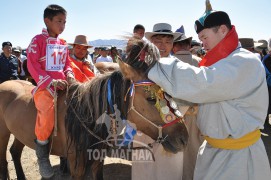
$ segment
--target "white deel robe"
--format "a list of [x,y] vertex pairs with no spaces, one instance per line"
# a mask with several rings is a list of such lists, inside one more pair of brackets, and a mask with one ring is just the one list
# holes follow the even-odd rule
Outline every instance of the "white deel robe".
[[[268,105],[268,94],[265,76],[265,71],[262,64],[256,55],[240,47],[225,58],[208,67],[202,67],[198,68],[179,61],[173,58],[161,58],[159,62],[149,71],[148,77],[164,89],[167,93],[176,98],[199,104],[199,108],[197,124],[202,134],[213,138],[222,139],[230,137],[235,138],[239,138],[257,129],[262,129],[266,116]],[[205,142],[199,149],[194,176],[194,180],[264,180],[271,179],[271,174],[268,159],[265,148],[260,138],[256,143],[246,148],[239,150],[226,150],[214,148]]]
[[[151,149],[155,158],[155,161],[142,161],[132,160],[132,180],[182,180],[183,170],[183,152],[179,152],[175,154],[167,152],[164,150],[162,145],[158,143],[154,144],[152,149]],[[136,141],[147,144],[149,143],[153,143],[154,140],[153,140],[148,136],[142,133],[141,134],[140,136],[136,135],[134,137],[134,141]],[[134,143],[134,147],[139,146]]]
[[[197,115],[197,107],[188,102],[178,101],[176,100],[177,105],[178,103],[179,110],[184,116],[184,121],[186,126],[189,133],[189,137],[187,145],[183,152],[179,152],[175,154],[170,153],[165,151],[161,144],[155,144],[151,150],[155,158],[155,162],[149,161],[132,161],[132,180],[162,180],[166,179],[175,180],[192,180],[196,159],[197,152],[201,143],[202,143],[203,139],[195,123]],[[134,137],[134,142],[140,142],[146,144],[155,142],[148,136],[142,133],[137,134],[141,134]],[[134,143],[133,146],[136,147],[141,145]]]

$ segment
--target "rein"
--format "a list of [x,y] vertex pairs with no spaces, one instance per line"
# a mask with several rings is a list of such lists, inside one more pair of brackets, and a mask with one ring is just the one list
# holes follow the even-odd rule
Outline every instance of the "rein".
[[136,110],[134,106],[135,88],[139,86],[150,86],[155,84],[155,83],[149,80],[144,80],[146,81],[141,81],[133,83],[132,83],[130,88],[129,88],[127,93],[128,93],[130,89],[130,96],[132,97],[131,102],[131,106],[127,113],[128,114],[131,110],[135,112],[138,115],[144,120],[158,129],[158,136],[156,141],[154,142],[159,143],[165,142],[164,141],[167,137],[167,136],[163,138],[162,132],[163,128],[165,128],[175,124],[181,121],[182,121],[182,117],[177,118],[174,120],[170,122],[163,125],[164,126],[157,125],[141,114]]
[[56,136],[57,136],[58,127],[57,126],[57,83],[55,83],[53,84],[54,88],[54,95],[53,93],[54,100],[54,118],[55,118],[54,122],[54,126],[53,135]]
[[53,133],[51,139],[52,139],[51,146],[49,152],[50,155],[51,153],[51,152],[53,145],[53,140],[54,138],[52,137],[57,136],[58,129],[57,125],[58,127],[57,120],[58,122],[57,115],[58,111],[57,110],[57,103],[58,105],[57,100],[58,97],[57,92],[57,83],[53,83],[54,88],[54,92],[53,96],[54,100],[54,126]]

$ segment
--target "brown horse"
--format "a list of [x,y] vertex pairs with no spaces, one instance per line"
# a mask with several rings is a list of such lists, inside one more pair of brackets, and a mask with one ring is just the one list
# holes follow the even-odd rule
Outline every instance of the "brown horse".
[[[142,41],[135,41],[127,46],[128,57],[125,63],[120,63],[122,71],[125,75],[126,79],[124,79],[122,73],[118,71],[108,74],[99,76],[86,83],[72,85],[67,92],[59,92],[57,108],[58,130],[56,137],[52,137],[51,144],[52,145],[51,154],[67,158],[70,164],[71,175],[75,179],[83,179],[87,167],[91,166],[94,179],[102,179],[102,162],[91,160],[89,161],[87,157],[87,150],[90,148],[104,148],[105,144],[92,146],[102,139],[106,139],[108,134],[105,126],[95,122],[105,112],[110,111],[110,103],[108,103],[108,95],[111,94],[110,100],[112,104],[116,104],[121,113],[121,117],[128,120],[136,125],[137,129],[143,132],[155,140],[159,137],[163,139],[162,144],[167,151],[174,153],[182,150],[186,144],[188,136],[186,128],[184,124],[179,122],[166,127],[161,130],[158,126],[165,124],[153,104],[153,98],[143,85],[134,88],[135,92],[133,96],[133,101],[125,100],[126,95],[132,85],[131,81],[137,81],[146,80],[145,72],[150,63],[139,61],[139,55],[142,49],[149,53],[148,56],[152,55],[151,52],[159,53],[156,49]],[[8,81],[0,84],[0,170],[0,179],[7,179],[8,175],[6,155],[7,146],[9,139],[11,133],[16,137],[10,149],[14,163],[18,179],[25,179],[20,160],[22,150],[25,145],[33,149],[35,146],[34,142],[35,136],[34,132],[36,117],[36,109],[32,98],[31,91],[34,87],[25,81]]]

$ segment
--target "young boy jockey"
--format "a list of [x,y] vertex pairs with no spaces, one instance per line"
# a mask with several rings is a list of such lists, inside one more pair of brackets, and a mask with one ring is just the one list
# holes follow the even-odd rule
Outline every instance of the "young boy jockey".
[[57,37],[65,30],[66,17],[67,13],[65,9],[57,5],[49,5],[44,11],[44,21],[47,28],[42,30],[42,34],[36,35],[32,40],[28,48],[28,59],[27,63],[29,72],[37,84],[37,86],[33,91],[34,100],[37,110],[37,117],[35,129],[36,138],[36,154],[38,158],[38,162],[40,173],[43,178],[49,178],[53,176],[54,172],[49,160],[49,143],[48,139],[52,132],[54,125],[54,92],[58,90],[64,90],[68,84],[74,80],[74,76],[70,66],[70,62],[68,56],[68,48],[64,40]]

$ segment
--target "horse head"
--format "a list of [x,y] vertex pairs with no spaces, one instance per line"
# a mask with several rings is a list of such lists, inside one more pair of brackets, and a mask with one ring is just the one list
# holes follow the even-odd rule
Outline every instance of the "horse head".
[[162,144],[165,150],[174,153],[182,151],[188,140],[188,133],[186,127],[179,117],[167,124],[160,116],[161,109],[157,105],[160,89],[157,85],[148,80],[145,72],[150,68],[155,61],[159,59],[159,52],[153,44],[145,42],[141,40],[134,41],[129,41],[127,47],[127,58],[119,61],[120,71],[116,71],[98,76],[94,78],[90,81],[82,84],[75,84],[70,87],[67,94],[67,112],[65,122],[69,145],[73,145],[75,148],[76,156],[79,160],[81,153],[87,152],[88,149],[101,149],[106,148],[108,139],[112,134],[108,130],[112,125],[105,121],[100,121],[99,118],[106,112],[110,118],[105,118],[113,120],[117,123],[119,123],[119,127],[117,126],[113,129],[118,136],[125,125],[126,120],[130,121],[130,124],[134,124],[137,130],[141,131],[156,141]]
[[152,82],[148,80],[146,73],[148,70],[160,57],[158,49],[151,43],[136,39],[129,39],[126,50],[127,55],[125,59],[119,60],[119,64],[121,71],[126,79],[131,81],[130,95],[129,112],[127,118],[128,120],[136,125],[137,130],[141,131],[145,134],[149,136],[154,140],[159,140],[162,144],[165,150],[170,152],[175,153],[182,150],[187,143],[188,139],[188,133],[186,127],[181,118],[175,117],[174,121],[166,122],[162,120],[161,111],[161,106],[157,105],[159,102],[159,96],[161,96],[161,88]]

